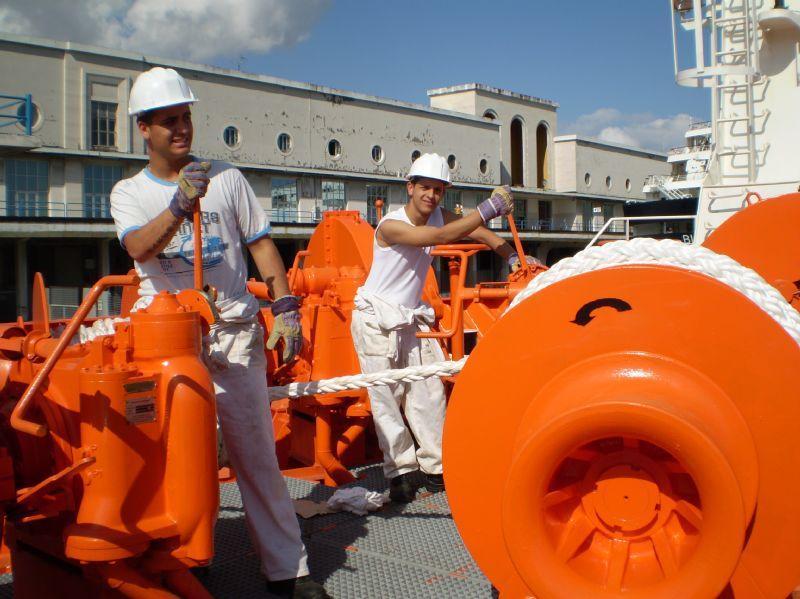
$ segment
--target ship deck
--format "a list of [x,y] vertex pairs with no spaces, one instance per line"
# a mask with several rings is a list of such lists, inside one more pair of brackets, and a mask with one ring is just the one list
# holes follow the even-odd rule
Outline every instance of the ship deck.
[[[422,490],[411,504],[388,504],[364,517],[345,512],[321,515],[299,520],[309,556],[309,564],[313,577],[323,584],[334,599],[455,597],[462,598],[492,598],[491,584],[478,568],[463,544],[452,519],[446,493],[431,494]],[[215,557],[212,566],[197,575],[216,599],[268,598],[258,558],[248,536],[240,495],[236,483],[226,483],[220,489],[220,509],[215,538]],[[325,501],[336,489],[300,480],[286,478],[292,498]],[[380,492],[387,489],[379,464],[356,469],[363,479],[353,484]],[[13,598],[12,576],[0,576],[0,599]]]

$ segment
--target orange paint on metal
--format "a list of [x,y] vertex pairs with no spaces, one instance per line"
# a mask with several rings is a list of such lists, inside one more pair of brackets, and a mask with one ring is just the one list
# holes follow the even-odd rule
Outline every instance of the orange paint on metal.
[[[301,316],[305,346],[297,360],[282,365],[279,350],[268,352],[268,381],[275,386],[359,373],[360,369],[350,333],[350,325],[356,291],[364,283],[372,261],[374,230],[357,212],[326,211],[321,222],[312,235],[307,248],[298,253],[288,274],[291,293],[301,297]],[[278,459],[284,474],[335,485],[355,480],[346,467],[381,460],[372,424],[368,396],[365,390],[325,394],[313,394],[299,399],[274,401],[271,406]],[[450,258],[451,291],[449,300],[442,299],[432,268],[428,273],[422,299],[433,307],[438,321],[432,332],[418,335],[440,339],[445,350],[456,359],[465,354],[464,324],[477,325],[481,335],[494,323],[511,300],[539,270],[521,270],[510,277],[509,282],[466,287],[469,257],[488,247],[481,244],[450,244],[433,248],[433,256]],[[261,299],[269,299],[267,285],[250,280],[248,290]],[[274,319],[267,308],[260,313],[262,322],[268,331]]]
[[[730,583],[735,596],[786,597],[800,582],[800,513],[793,504],[800,482],[788,473],[800,470],[800,456],[795,439],[800,407],[791,394],[800,365],[798,345],[767,315],[737,291],[703,275],[662,266],[610,267],[562,281],[533,295],[493,325],[459,375],[448,410],[444,436],[444,471],[452,513],[464,542],[503,597],[629,597],[634,598],[715,597]],[[616,298],[629,304],[630,310],[599,309],[589,322],[581,323],[575,314],[598,298]],[[485,418],[487,398],[502,400],[503,418]],[[785,251],[800,230],[797,226],[791,237],[781,239]],[[766,209],[768,200],[743,211]]]
[[[43,316],[34,322],[0,327],[0,336],[17,347],[4,349],[0,357],[0,408],[11,411],[14,438],[0,448],[0,483],[4,483],[3,466],[11,457],[15,463],[11,497],[0,497],[12,510],[5,515],[11,550],[26,566],[14,576],[15,593],[29,597],[41,585],[30,577],[44,562],[16,547],[16,538],[41,553],[72,565],[63,570],[77,588],[92,588],[99,595],[98,582],[128,597],[177,596],[167,588],[186,596],[208,599],[208,593],[187,578],[188,568],[208,564],[213,556],[213,531],[218,505],[215,407],[212,380],[201,359],[202,321],[209,316],[198,309],[198,303],[182,304],[175,295],[163,292],[155,296],[150,306],[131,315],[129,323],[118,324],[114,335],[100,337],[84,344],[68,345],[98,296],[111,285],[137,286],[137,276],[111,276],[100,279],[56,340],[43,327]],[[85,565],[87,578],[81,580],[79,563]]]
[[755,270],[770,284],[778,289],[787,300],[800,310],[800,253],[797,240],[800,223],[800,193],[795,193],[759,201],[746,207],[727,220],[706,239],[703,246],[721,254],[729,256],[743,265]]

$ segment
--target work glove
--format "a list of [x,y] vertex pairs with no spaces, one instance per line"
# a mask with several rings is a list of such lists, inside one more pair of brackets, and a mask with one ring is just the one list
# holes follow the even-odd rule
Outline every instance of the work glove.
[[273,350],[281,337],[284,342],[283,359],[284,363],[291,361],[301,351],[303,340],[298,297],[287,295],[275,300],[270,307],[274,317],[274,322],[272,330],[266,344],[267,349]]
[[202,162],[191,162],[181,169],[178,180],[178,188],[170,201],[169,208],[173,215],[179,218],[191,219],[195,204],[199,198],[203,197],[206,193],[209,182],[208,172],[211,167],[211,162],[206,161]]
[[[520,269],[522,265],[517,252],[514,252],[508,256],[507,261],[511,271],[515,272]],[[534,257],[526,255],[525,258],[526,264],[530,266],[544,266],[543,263]]]
[[494,188],[491,196],[479,204],[477,209],[485,223],[499,216],[504,216],[510,214],[513,209],[513,196],[508,185]]

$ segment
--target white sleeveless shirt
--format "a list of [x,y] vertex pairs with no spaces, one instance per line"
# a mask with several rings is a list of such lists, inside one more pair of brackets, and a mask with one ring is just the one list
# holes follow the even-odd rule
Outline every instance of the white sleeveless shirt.
[[[432,261],[432,246],[420,247],[398,244],[382,248],[377,242],[377,231],[386,220],[399,220],[413,226],[403,206],[386,214],[381,220],[376,228],[376,233],[373,239],[373,256],[372,265],[366,281],[362,288],[366,292],[376,295],[385,301],[413,309],[420,304],[423,287]],[[428,218],[427,226],[441,227],[445,223],[441,209],[438,205]]]

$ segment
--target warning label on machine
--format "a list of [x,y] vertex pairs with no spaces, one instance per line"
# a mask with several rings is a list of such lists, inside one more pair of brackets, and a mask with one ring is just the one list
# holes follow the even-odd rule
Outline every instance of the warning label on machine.
[[128,398],[125,405],[126,419],[130,424],[140,424],[154,422],[156,419],[156,410],[155,397],[139,397],[135,398]]

